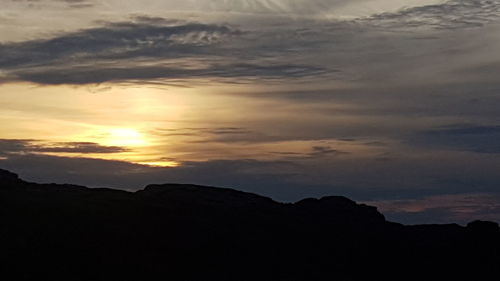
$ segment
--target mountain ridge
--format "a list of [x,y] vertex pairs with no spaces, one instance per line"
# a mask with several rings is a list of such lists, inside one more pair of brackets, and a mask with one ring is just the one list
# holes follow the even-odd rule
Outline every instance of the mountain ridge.
[[401,280],[400,272],[417,272],[404,280],[420,280],[430,275],[458,279],[465,277],[487,280],[499,273],[500,251],[500,232],[497,223],[476,221],[465,227],[457,225],[432,225],[406,226],[388,221],[375,207],[359,204],[345,197],[333,196],[316,199],[306,199],[293,203],[280,203],[265,197],[232,189],[180,184],[154,184],[134,193],[104,188],[94,189],[72,185],[40,184],[25,182],[12,172],[0,170],[0,254],[0,272],[16,277],[7,280],[131,280],[177,280],[181,281],[216,280],[305,280],[364,280],[368,278],[388,280]]

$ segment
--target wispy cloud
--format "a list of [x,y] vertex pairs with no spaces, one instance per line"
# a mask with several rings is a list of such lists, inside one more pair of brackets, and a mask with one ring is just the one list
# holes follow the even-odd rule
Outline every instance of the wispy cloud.
[[242,83],[257,80],[281,80],[319,76],[330,71],[325,68],[311,65],[259,60],[256,53],[247,61],[240,58],[241,52],[234,46],[230,46],[230,41],[239,36],[241,32],[227,26],[195,23],[187,23],[147,17],[137,17],[131,22],[107,23],[102,27],[83,30],[62,35],[51,39],[20,42],[0,45],[0,68],[4,70],[0,82],[25,81],[41,84],[73,84],[78,85],[108,82],[163,81],[190,79],[204,79]]
[[94,0],[9,0],[12,2],[23,2],[31,4],[41,4],[49,2],[56,3],[65,3],[70,8],[88,8],[92,7],[96,4]]
[[374,15],[361,20],[377,26],[390,29],[397,28],[418,28],[427,27],[439,29],[451,29],[473,27],[478,27],[496,21],[500,18],[500,2],[495,0],[451,0],[444,3],[438,4],[421,6],[404,9],[397,12],[390,12]]
[[0,155],[22,154],[39,153],[59,153],[82,154],[108,154],[128,152],[130,149],[114,146],[103,146],[96,143],[88,142],[46,142],[38,140],[24,140],[0,139]]

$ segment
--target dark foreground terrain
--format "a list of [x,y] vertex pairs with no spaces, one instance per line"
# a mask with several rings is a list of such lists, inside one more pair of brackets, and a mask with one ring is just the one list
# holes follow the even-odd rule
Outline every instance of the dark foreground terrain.
[[360,205],[344,197],[329,197],[318,200],[308,199],[292,204],[283,204],[256,195],[225,189],[188,185],[152,185],[136,193],[105,189],[92,189],[70,185],[43,185],[24,182],[14,174],[0,169],[0,280],[95,281],[145,281],[149,280],[218,281],[346,280],[500,280],[500,232],[496,223],[474,222],[465,227],[454,225],[405,226],[385,221],[384,216],[373,207]]

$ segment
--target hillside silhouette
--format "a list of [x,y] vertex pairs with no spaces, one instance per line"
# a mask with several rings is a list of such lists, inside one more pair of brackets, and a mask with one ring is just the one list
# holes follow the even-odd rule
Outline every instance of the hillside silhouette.
[[157,280],[202,281],[243,281],[248,280],[271,281],[292,280],[303,281],[326,280],[497,280],[500,272],[500,231],[497,223],[477,221],[463,227],[456,224],[408,226],[386,221],[376,208],[360,204],[344,197],[327,197],[320,199],[306,199],[293,204],[279,203],[265,197],[228,189],[180,184],[151,185],[135,193],[109,189],[94,189],[73,185],[40,184],[24,182],[16,174],[0,169],[0,273],[2,280],[127,281]]

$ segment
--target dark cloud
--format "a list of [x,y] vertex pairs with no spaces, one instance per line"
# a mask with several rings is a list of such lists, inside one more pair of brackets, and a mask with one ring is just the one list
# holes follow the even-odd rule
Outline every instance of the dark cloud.
[[195,23],[183,23],[142,16],[138,16],[131,22],[108,23],[102,27],[88,29],[62,35],[51,39],[20,42],[0,45],[0,67],[6,73],[0,78],[0,82],[21,81],[55,85],[60,84],[93,84],[113,81],[118,82],[179,81],[196,78],[238,83],[242,83],[258,80],[278,80],[321,76],[329,71],[325,68],[307,65],[270,61],[261,61],[255,57],[251,60],[241,59],[243,51],[229,44],[230,40],[242,33],[227,26]]
[[205,162],[185,162],[181,167],[169,168],[153,167],[126,162],[73,157],[60,157],[36,154],[14,154],[5,159],[0,159],[0,167],[19,172],[25,179],[41,182],[55,182],[59,183],[70,182],[96,187],[103,186],[109,186],[132,190],[142,189],[146,184],[171,182],[182,183],[191,183],[236,188],[276,197],[282,199],[300,198],[309,192],[295,187],[286,188],[286,175],[293,172],[289,170],[296,169],[298,165],[285,161],[230,160],[216,160]]
[[311,196],[344,195],[357,200],[365,200],[412,199],[445,194],[457,194],[475,192],[487,192],[498,193],[498,172],[499,162],[497,157],[471,157],[467,155],[458,156],[453,154],[435,153],[430,156],[389,154],[388,160],[381,162],[378,155],[364,157],[344,153],[331,147],[312,147],[309,153],[294,153],[280,152],[281,160],[260,160],[250,159],[228,160],[211,160],[199,162],[181,161],[182,165],[170,168],[153,167],[118,161],[111,161],[73,157],[57,157],[35,152],[18,153],[27,149],[15,142],[8,142],[9,148],[4,150],[19,152],[0,155],[0,166],[19,172],[32,180],[67,182],[95,186],[105,186],[129,189],[137,189],[149,183],[176,182],[204,184],[235,188],[258,193],[283,201],[292,201]]
[[332,148],[331,146],[312,146],[310,152],[306,152],[302,153],[298,152],[271,152],[271,154],[278,155],[284,157],[289,160],[312,159],[322,158],[324,159],[327,157],[343,155],[347,155],[351,153],[344,151]]
[[238,135],[246,135],[253,134],[254,132],[245,128],[239,127],[216,127],[210,128],[204,127],[206,128],[187,128],[165,129],[161,129],[159,128],[152,132],[153,134],[161,136],[197,136],[201,137],[212,136]]
[[77,63],[89,63],[99,59],[108,59],[133,58],[139,56],[165,58],[176,58],[180,56],[186,57],[194,54],[203,53],[203,47],[219,41],[222,37],[236,32],[225,26],[191,23],[180,25],[174,25],[160,26],[137,22],[122,22],[118,23],[109,23],[104,27],[92,28],[62,35],[51,39],[20,42],[0,45],[0,54],[1,52],[0,66],[6,69],[26,67],[44,66]]
[[51,0],[53,1],[57,1],[66,3],[70,8],[89,8],[95,6],[95,4],[94,0]]
[[500,138],[500,126],[486,126],[452,125],[421,132],[407,140],[411,144],[437,149],[443,149],[467,151],[479,153],[490,153],[495,154],[500,153],[500,144],[498,141]]
[[154,135],[166,137],[188,137],[187,143],[223,143],[228,144],[232,143],[249,144],[261,143],[279,141],[285,141],[290,140],[290,136],[276,135],[270,135],[259,131],[241,127],[215,127],[211,128],[189,128],[163,129],[159,128],[151,132]]
[[438,29],[451,29],[473,27],[479,27],[497,20],[500,18],[500,2],[493,0],[453,0],[440,4],[421,6],[404,9],[395,13],[386,13],[378,14],[362,20],[376,26],[387,28],[398,28],[403,27],[407,28],[424,27],[430,27]]
[[369,202],[365,203],[375,203],[386,216],[389,220],[398,221],[410,221],[414,224],[429,223],[429,222],[438,223],[457,223],[465,225],[469,222],[476,220],[487,220],[500,221],[500,195],[493,193],[466,193],[463,194],[431,196],[418,199],[404,200],[396,200]]
[[63,68],[35,68],[31,70],[12,71],[13,76],[7,80],[27,81],[40,84],[53,85],[71,84],[75,85],[96,84],[107,82],[139,83],[146,84],[149,82],[154,83],[161,83],[163,80],[167,84],[175,85],[175,83],[184,84],[190,84],[182,81],[193,79],[208,79],[212,81],[239,83],[249,83],[256,80],[265,80],[269,81],[296,78],[301,78],[322,75],[328,72],[324,69],[302,65],[291,65],[287,64],[275,65],[241,64],[213,64],[209,66],[201,69],[190,69],[176,68],[173,66],[158,66],[150,67],[137,65],[132,68],[126,67],[114,67],[78,66]]
[[246,134],[252,132],[243,128],[233,127],[219,127],[221,128],[217,128],[208,130],[210,133],[218,135],[237,134]]
[[[299,141],[304,141],[317,142],[322,140],[327,141],[344,141],[341,139],[337,139],[338,132],[325,130],[314,134],[303,134],[297,132],[302,131],[297,129],[304,124],[296,124],[291,128],[294,132],[285,133],[283,125],[280,134],[276,133],[273,125],[269,128],[264,127],[259,130],[240,127],[225,127],[203,128],[188,128],[166,129],[157,128],[151,131],[151,134],[164,137],[173,137],[178,136],[191,138],[186,142],[193,143],[208,143],[241,144],[256,144]],[[328,146],[317,146],[310,149],[315,152],[305,154],[301,153],[299,154],[310,156],[315,153],[319,155],[322,154],[346,153],[332,149]],[[325,127],[330,128],[328,124],[324,124]],[[304,126],[308,126],[307,122]],[[354,139],[352,141],[358,141]]]
[[32,140],[20,140],[8,139],[10,140],[2,139],[4,140],[0,140],[0,155],[5,155],[9,153],[16,152],[22,152],[25,150],[26,146],[28,146],[31,141]]
[[334,154],[345,153],[338,150],[334,149],[329,146],[313,146],[312,150],[313,150],[312,154],[310,155],[315,156],[321,156]]
[[[166,25],[185,24],[189,22],[177,19],[169,19],[161,17],[151,16],[150,16],[146,14],[136,14],[129,17],[134,21],[132,22],[137,22],[145,24],[156,25]],[[105,24],[109,24],[113,25],[113,23],[111,22],[102,21],[101,23]]]
[[129,151],[130,150],[122,147],[112,146],[103,146],[95,143],[87,142],[64,142],[60,143],[52,143],[51,146],[39,146],[31,148],[33,152],[39,152],[62,153],[68,153],[95,154],[95,153],[99,154],[120,153]]
[[64,153],[87,154],[107,154],[128,152],[129,150],[125,148],[113,146],[103,146],[96,143],[88,142],[62,142],[48,143],[37,140],[22,140],[0,139],[0,155],[6,155],[22,153],[22,154],[39,153]]
[[[37,154],[14,154],[5,159],[0,159],[0,167],[18,173],[26,180],[41,182],[72,183],[94,187],[112,187],[130,190],[138,190],[151,183],[188,183],[232,188],[271,197],[279,201],[288,202],[300,200],[307,197],[320,197],[330,195],[344,195],[355,199],[371,197],[389,192],[390,188],[385,190],[362,187],[355,187],[341,184],[335,185],[324,182],[311,183],[310,181],[296,181],[297,177],[309,173],[302,164],[292,161],[262,161],[249,159],[231,160],[214,160],[202,162],[184,162],[182,166],[168,168],[147,166],[126,162],[74,157],[60,157]],[[323,172],[318,170],[317,174]]]

